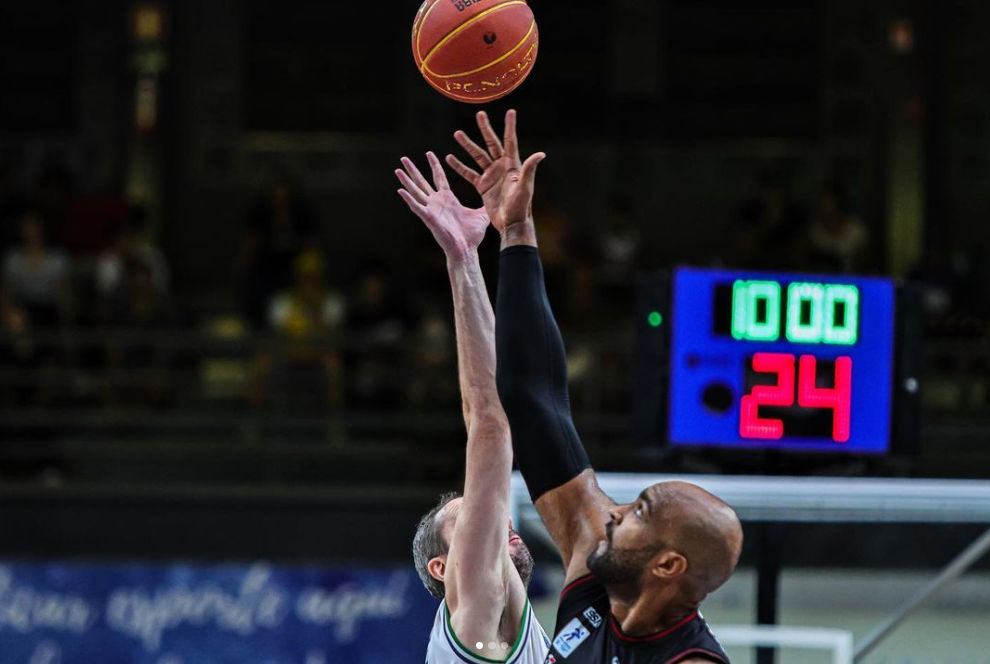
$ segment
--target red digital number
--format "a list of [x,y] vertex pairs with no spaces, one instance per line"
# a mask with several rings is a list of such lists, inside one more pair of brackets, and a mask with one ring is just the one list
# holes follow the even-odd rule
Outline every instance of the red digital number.
[[[760,418],[758,412],[759,406],[792,406],[794,402],[795,372],[795,358],[794,354],[769,353],[756,353],[752,359],[752,369],[761,373],[773,373],[777,375],[777,384],[771,386],[761,385],[755,386],[750,394],[743,396],[741,401],[740,436],[744,438],[777,440],[783,437],[784,425],[782,420],[774,418]],[[816,387],[817,359],[811,355],[804,355],[799,359],[797,400],[800,407],[831,409],[833,413],[832,437],[835,442],[848,443],[850,433],[852,358],[843,356],[835,360],[834,386],[830,388]]]
[[777,384],[773,386],[755,386],[750,394],[742,397],[741,404],[740,435],[745,438],[770,439],[779,439],[783,436],[784,428],[783,421],[779,419],[765,419],[758,416],[759,405],[776,406],[789,406],[793,404],[795,379],[794,354],[756,353],[752,360],[754,372],[776,373],[778,377]]
[[816,388],[817,365],[815,356],[804,355],[800,357],[799,370],[798,403],[801,407],[819,408],[828,408],[833,410],[833,439],[837,442],[848,442],[850,435],[851,387],[852,361],[850,357],[838,357],[835,361],[834,388]]

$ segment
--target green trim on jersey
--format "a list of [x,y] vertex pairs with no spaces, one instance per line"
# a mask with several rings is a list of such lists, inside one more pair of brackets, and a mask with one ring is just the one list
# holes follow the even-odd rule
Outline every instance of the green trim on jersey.
[[532,611],[527,597],[525,601],[518,634],[514,643],[508,654],[502,659],[495,659],[485,657],[476,653],[464,646],[457,636],[450,622],[450,613],[449,608],[444,602],[444,609],[445,625],[454,643],[464,656],[475,659],[488,664],[504,664],[510,660],[516,653],[523,641],[525,636],[529,629]]

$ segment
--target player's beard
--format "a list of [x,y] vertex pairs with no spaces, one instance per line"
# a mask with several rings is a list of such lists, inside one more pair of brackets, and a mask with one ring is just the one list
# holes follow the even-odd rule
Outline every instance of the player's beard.
[[[529,549],[521,538],[514,548],[510,546],[510,557],[514,566],[519,574],[524,586],[528,588],[534,569],[534,561]],[[513,534],[516,534],[513,530]]]
[[618,592],[636,597],[640,591],[642,574],[647,564],[661,549],[663,545],[655,545],[637,548],[617,548],[612,543],[612,521],[606,525],[606,549],[599,554],[598,548],[589,554],[586,561],[587,567],[601,584]]

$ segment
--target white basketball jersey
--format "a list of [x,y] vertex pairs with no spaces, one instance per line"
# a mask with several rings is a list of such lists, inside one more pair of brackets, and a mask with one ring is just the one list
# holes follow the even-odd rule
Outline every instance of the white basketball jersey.
[[507,664],[542,664],[549,650],[550,641],[536,617],[527,598],[523,612],[520,631],[515,643],[506,656],[501,658],[480,656],[464,647],[458,639],[450,625],[449,614],[445,601],[441,602],[436,615],[427,649],[426,664],[489,664],[496,662]]

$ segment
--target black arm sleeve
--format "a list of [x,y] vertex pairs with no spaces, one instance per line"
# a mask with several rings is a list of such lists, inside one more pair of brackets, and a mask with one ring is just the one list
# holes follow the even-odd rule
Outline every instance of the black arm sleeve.
[[510,425],[515,460],[525,480],[533,500],[574,478],[591,465],[576,431],[571,414],[567,386],[565,348],[546,294],[542,265],[536,247],[514,246],[501,251],[496,306],[496,337],[498,393]]

